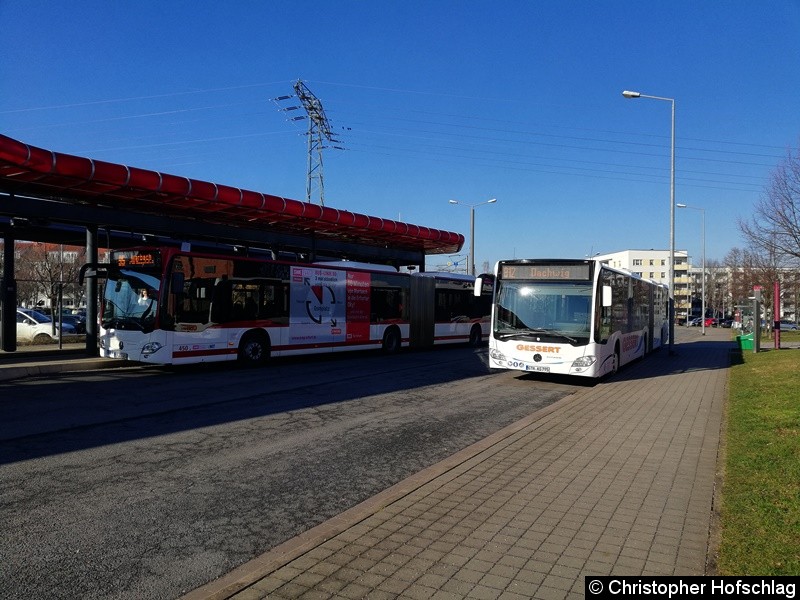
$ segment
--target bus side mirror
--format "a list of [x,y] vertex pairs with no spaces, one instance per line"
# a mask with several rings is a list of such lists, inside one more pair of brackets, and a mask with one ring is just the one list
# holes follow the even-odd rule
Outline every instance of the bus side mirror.
[[610,307],[612,304],[612,290],[611,286],[604,285],[602,288],[602,307]]
[[483,278],[478,276],[475,280],[473,291],[473,295],[476,297],[481,297],[482,293],[483,285]]
[[83,265],[82,265],[79,271],[79,285],[83,286],[84,280],[91,278],[108,278],[108,271],[111,265],[107,263],[88,263]]

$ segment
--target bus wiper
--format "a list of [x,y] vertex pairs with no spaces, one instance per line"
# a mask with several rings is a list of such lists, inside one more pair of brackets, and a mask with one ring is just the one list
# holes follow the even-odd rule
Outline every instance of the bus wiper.
[[113,318],[103,320],[103,326],[108,329],[130,330],[137,331],[144,331],[145,328],[139,318],[131,316],[122,316],[118,317],[111,317]]
[[501,339],[511,339],[517,337],[528,337],[538,335],[544,330],[529,328],[515,328],[513,329],[505,329],[496,331],[497,337]]
[[548,329],[541,328],[537,328],[532,330],[546,335],[563,338],[572,343],[577,343],[576,339],[571,337],[560,331]]
[[578,344],[577,340],[559,331],[542,328],[523,328],[525,329],[504,330],[496,332],[499,339],[511,339],[517,337],[527,337],[541,335],[545,335],[564,339],[574,344]]

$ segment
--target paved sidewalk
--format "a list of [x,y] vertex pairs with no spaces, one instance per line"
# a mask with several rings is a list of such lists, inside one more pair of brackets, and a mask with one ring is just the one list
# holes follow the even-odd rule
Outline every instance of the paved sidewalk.
[[137,366],[129,361],[114,360],[88,356],[84,344],[71,343],[65,345],[59,350],[56,345],[20,346],[16,352],[8,352],[0,351],[0,382],[9,381],[30,377],[53,375],[60,373]]
[[717,455],[731,352],[735,347],[728,330],[709,329],[704,337],[692,331],[678,331],[674,357],[664,350],[626,368],[614,378],[579,391],[402,482],[337,517],[314,528],[184,597],[188,600],[210,599],[301,598],[506,599],[583,597],[585,575],[703,575],[709,546]]

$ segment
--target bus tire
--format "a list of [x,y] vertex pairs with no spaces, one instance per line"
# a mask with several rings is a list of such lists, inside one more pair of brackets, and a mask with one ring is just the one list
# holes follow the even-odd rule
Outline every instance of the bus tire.
[[250,367],[263,365],[267,362],[270,352],[270,344],[268,335],[262,331],[255,331],[250,331],[243,335],[238,348],[238,361],[244,366]]
[[389,327],[384,334],[382,342],[382,352],[386,354],[394,354],[399,351],[401,344],[401,337],[399,329],[396,327]]
[[471,328],[469,338],[469,345],[472,347],[477,347],[481,345],[482,339],[482,331],[480,325],[476,325]]
[[610,374],[612,376],[617,374],[620,368],[620,351],[619,342],[615,346],[613,358],[612,368]]

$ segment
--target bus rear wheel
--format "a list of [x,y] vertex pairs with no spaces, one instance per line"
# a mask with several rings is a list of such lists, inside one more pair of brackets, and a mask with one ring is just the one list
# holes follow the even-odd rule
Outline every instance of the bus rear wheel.
[[480,325],[474,325],[471,329],[469,339],[469,345],[472,347],[476,347],[480,345],[482,340],[482,331]]
[[382,343],[382,351],[386,354],[393,354],[400,350],[401,344],[401,339],[399,330],[395,327],[391,327],[385,331]]
[[264,332],[252,331],[245,334],[240,341],[238,352],[238,359],[241,364],[248,367],[257,366],[265,364],[269,357],[270,349],[269,338]]

